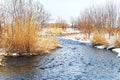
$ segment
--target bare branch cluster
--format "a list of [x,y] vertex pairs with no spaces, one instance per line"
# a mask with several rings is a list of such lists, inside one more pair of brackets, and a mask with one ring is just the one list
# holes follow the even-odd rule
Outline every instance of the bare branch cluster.
[[40,2],[36,2],[32,0],[5,0],[3,5],[1,6],[0,7],[0,11],[3,15],[4,14],[6,22],[5,20],[5,22],[13,23],[13,22],[17,17],[20,21],[24,22],[25,18],[25,17],[29,15],[31,18],[31,20],[35,21],[37,23],[42,26],[46,24],[44,23],[47,23],[50,18],[50,14],[45,10],[43,6]]
[[100,28],[116,28],[120,27],[120,12],[119,5],[117,5],[113,2],[112,1],[108,1],[108,3],[104,4],[106,5],[95,7],[97,6],[93,6],[88,9],[86,9],[83,13],[78,19],[76,24],[78,29],[82,30],[84,29],[89,32],[89,29],[90,31],[93,27]]

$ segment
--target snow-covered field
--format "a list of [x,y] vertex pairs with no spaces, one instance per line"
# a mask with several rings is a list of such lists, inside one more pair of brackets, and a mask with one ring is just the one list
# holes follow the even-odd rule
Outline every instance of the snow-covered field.
[[88,44],[92,43],[91,42],[89,39],[85,38],[83,34],[70,34],[72,35],[68,35],[61,37],[65,39],[70,39],[74,41],[78,41],[82,43]]
[[74,33],[72,34],[76,33],[80,33],[80,31],[79,30],[75,30],[71,28],[67,28],[63,33],[64,34],[70,34]]
[[80,33],[80,31],[72,29],[73,28],[68,28],[64,30],[61,28],[43,28],[41,32],[40,31],[41,35],[50,35],[59,34],[57,35],[62,34],[76,34]]

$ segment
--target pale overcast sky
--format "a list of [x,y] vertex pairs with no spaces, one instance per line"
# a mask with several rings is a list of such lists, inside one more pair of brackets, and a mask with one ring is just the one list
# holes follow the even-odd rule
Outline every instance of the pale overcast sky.
[[[108,0],[35,0],[36,1],[40,1],[44,6],[46,10],[47,8],[47,12],[48,10],[52,16],[53,21],[60,17],[60,18],[64,19],[68,21],[70,21],[71,17],[78,17],[83,10],[90,7],[90,6],[95,5],[100,6],[106,3]],[[120,0],[109,0],[110,1],[114,1],[114,2],[119,4],[120,6]],[[0,5],[1,3],[1,1],[5,1],[4,0],[0,0]]]
[[82,11],[86,8],[91,7],[89,6],[93,4],[96,5],[103,5],[104,4],[106,0],[40,0],[40,1],[48,11],[50,11],[51,14],[54,20],[58,18],[59,17],[60,17],[68,21],[69,21],[71,17],[75,17],[79,16]]
[[[51,14],[54,20],[58,18],[59,17],[60,17],[68,21],[70,21],[71,16],[72,17],[76,17],[79,16],[82,11],[87,8],[88,8],[93,5],[98,5],[96,6],[101,5],[102,5],[106,3],[108,0],[40,0],[40,1],[44,6]],[[116,3],[120,2],[120,0],[111,0],[114,1]]]

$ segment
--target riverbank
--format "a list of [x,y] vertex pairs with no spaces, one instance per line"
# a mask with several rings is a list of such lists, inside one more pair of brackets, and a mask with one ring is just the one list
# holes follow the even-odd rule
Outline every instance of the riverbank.
[[7,80],[5,79],[14,80],[20,80],[22,79],[27,80],[25,79],[34,80],[32,79],[38,80],[49,79],[56,80],[54,79],[60,80],[58,79],[67,80],[72,80],[76,79],[87,80],[89,79],[94,80],[92,79],[99,80],[119,80],[120,78],[120,72],[119,68],[120,64],[120,60],[117,58],[116,57],[117,54],[113,52],[106,50],[100,50],[95,48],[91,46],[89,46],[79,42],[80,41],[75,41],[67,39],[62,39],[60,36],[59,40],[59,44],[63,46],[63,47],[51,52],[51,54],[45,54],[37,56],[33,56],[15,57],[6,57],[5,60],[6,66],[4,67],[0,67],[0,80]]
[[[82,33],[78,34],[73,34],[62,36],[63,39],[67,39],[75,41],[80,41],[78,42],[83,43],[87,45],[90,45],[98,49],[104,49],[112,51],[117,53],[119,54],[115,57],[120,58],[120,48],[118,47],[114,47],[116,46],[112,43],[115,42],[113,40],[109,41],[110,43],[110,45],[92,45],[92,42],[90,38],[87,38],[85,34],[80,34]],[[92,39],[92,36],[91,37]]]

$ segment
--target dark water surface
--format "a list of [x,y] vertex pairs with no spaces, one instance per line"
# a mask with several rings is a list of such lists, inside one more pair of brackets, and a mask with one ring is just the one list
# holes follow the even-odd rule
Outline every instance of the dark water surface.
[[54,51],[49,54],[36,56],[18,57],[6,57],[5,60],[6,66],[4,67],[0,67],[0,80],[120,80],[120,60],[117,58],[116,57],[117,54],[110,51],[104,50],[99,50],[94,48],[90,46],[87,46],[78,42],[70,40],[68,40],[60,39],[60,44],[64,47]]

